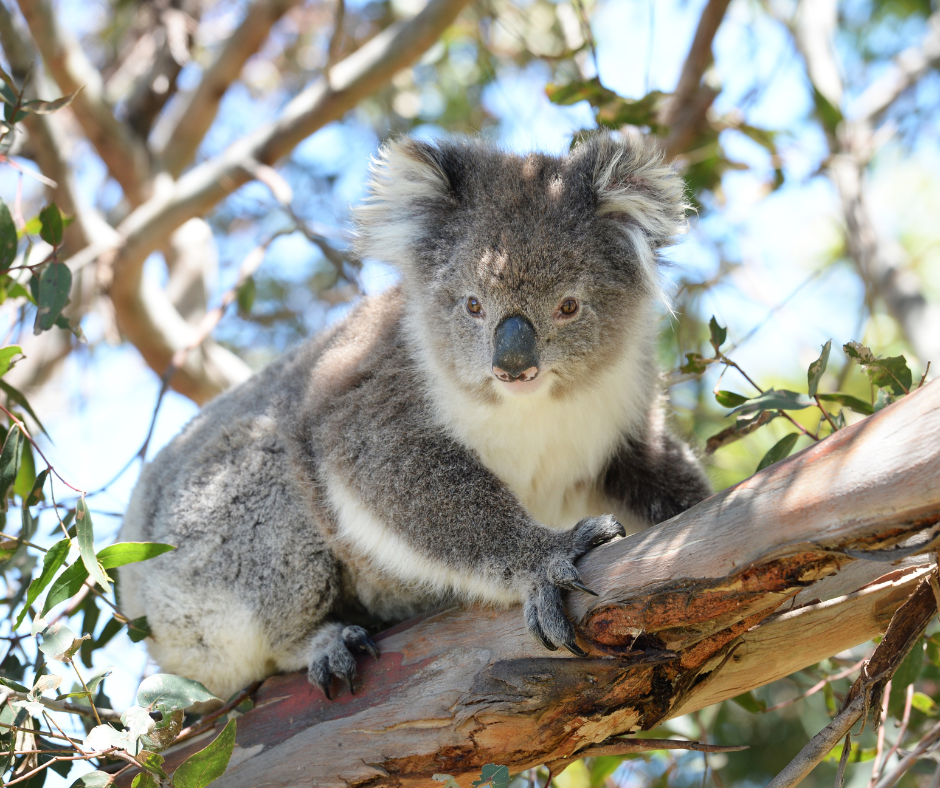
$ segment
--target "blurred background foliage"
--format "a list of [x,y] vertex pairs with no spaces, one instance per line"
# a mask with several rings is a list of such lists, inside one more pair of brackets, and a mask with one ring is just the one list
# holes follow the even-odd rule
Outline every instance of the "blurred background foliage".
[[[940,13],[935,0],[731,0],[483,0],[468,6],[414,65],[390,75],[352,110],[304,139],[287,157],[223,199],[176,242],[167,239],[144,263],[144,287],[163,290],[189,326],[211,330],[212,340],[254,369],[341,317],[358,298],[392,285],[397,275],[381,260],[358,260],[351,252],[348,206],[361,198],[370,156],[389,135],[481,134],[513,150],[563,151],[584,130],[628,128],[657,136],[686,179],[695,208],[687,238],[667,253],[672,309],[663,311],[660,358],[676,420],[701,445],[736,422],[727,415],[737,399],[758,394],[741,369],[761,388],[807,393],[807,368],[830,338],[834,346],[818,388],[877,406],[879,386],[840,349],[854,339],[883,357],[905,356],[915,387],[930,360],[940,364]],[[185,102],[234,41],[251,6],[243,0],[58,0],[0,0],[0,64],[27,98],[53,99],[70,92],[47,53],[35,19],[52,14],[100,78],[97,96],[152,159],[152,171],[136,197],[124,174],[106,163],[108,140],[96,143],[81,112],[82,95],[54,114],[54,157],[37,117],[13,118],[9,96],[0,152],[0,194],[19,233],[17,266],[44,260],[51,251],[67,264],[90,243],[103,242],[144,202],[168,187],[161,157],[185,113],[200,110]],[[100,545],[110,544],[139,467],[134,454],[151,456],[197,411],[194,402],[160,384],[166,362],[145,364],[109,298],[100,263],[75,269],[63,324],[33,336],[32,270],[3,275],[3,344],[24,349],[3,377],[7,407],[49,430],[34,436],[62,477],[87,493]],[[735,754],[668,753],[579,763],[555,779],[559,787],[764,785],[832,715],[856,673],[825,681],[857,664],[870,646],[863,646],[720,706],[675,721],[650,735],[677,734],[752,748]],[[307,0],[281,3],[269,31],[222,86],[219,110],[184,170],[211,161],[279,115],[293,97],[380,32],[420,11],[422,0]],[[27,584],[42,560],[22,539],[49,549],[73,521],[79,496],[57,482],[58,498],[30,493],[42,461],[27,445],[6,516],[5,532],[23,529],[4,549],[7,611],[0,637],[4,677],[29,684],[44,668],[26,624],[15,626]],[[852,786],[869,785],[874,762],[887,774],[940,713],[940,646],[932,627],[892,686],[882,744],[869,728],[846,775]],[[96,595],[88,594],[65,607],[77,630],[92,635],[79,654],[87,669],[116,666],[97,696],[98,706],[125,709],[148,666],[139,639]],[[800,430],[786,451],[798,451],[831,429],[819,407],[806,407],[705,455],[716,490],[746,478],[783,438]],[[33,218],[54,198],[67,219],[61,240],[50,245]],[[710,13],[718,18],[692,82],[682,85],[700,29]],[[700,370],[687,354],[714,357],[715,326],[728,331],[720,350],[740,368],[716,362]],[[928,758],[900,780],[901,786],[928,785],[935,766]],[[831,785],[836,765],[817,768],[805,785]],[[851,423],[865,415],[831,402],[831,417]],[[22,785],[63,782],[47,770]],[[805,700],[771,709],[818,685]],[[875,760],[902,736],[900,750]]]

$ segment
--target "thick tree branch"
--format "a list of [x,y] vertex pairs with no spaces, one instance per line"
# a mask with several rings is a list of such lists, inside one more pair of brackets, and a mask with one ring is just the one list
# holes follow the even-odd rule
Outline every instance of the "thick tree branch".
[[713,60],[712,43],[731,0],[709,0],[702,14],[689,52],[684,63],[675,91],[663,111],[661,120],[670,130],[663,145],[669,157],[673,157],[687,150],[705,121],[705,116],[717,93],[709,87],[702,85],[702,78]]
[[[844,120],[838,129],[827,129],[827,137],[832,154],[828,163],[828,172],[839,193],[846,228],[845,239],[848,255],[864,280],[870,294],[880,297],[922,362],[940,358],[940,304],[930,304],[923,295],[916,276],[902,267],[904,254],[899,245],[886,244],[877,234],[865,196],[864,183],[865,168],[871,155],[873,130],[869,122],[888,108],[883,102],[892,95],[896,99],[902,91],[894,90],[903,84],[909,87],[914,76],[927,70],[912,67],[905,77],[887,77],[889,88],[877,90],[865,100],[858,120]],[[805,0],[800,4],[795,40],[804,57],[812,84],[834,107],[841,107],[844,91],[833,42],[837,20],[835,0]],[[921,43],[919,61],[934,62],[940,47],[940,39],[936,33],[939,16],[931,18],[932,33]],[[909,51],[900,59],[910,65],[919,59]]]
[[19,0],[19,4],[47,69],[64,94],[81,89],[71,106],[85,133],[132,205],[139,205],[148,197],[150,165],[148,151],[128,127],[117,119],[104,97],[103,84],[99,72],[87,59],[78,43],[58,25],[58,17],[48,0]]
[[[388,82],[397,71],[415,62],[440,36],[469,0],[433,0],[411,20],[391,26],[332,68],[329,87],[322,78],[292,99],[278,119],[244,138],[217,157],[188,171],[180,180],[131,213],[118,228],[120,244],[87,248],[70,260],[70,268],[76,270],[99,259],[99,282],[112,299],[119,327],[156,372],[163,373],[175,352],[193,343],[193,328],[180,316],[165,293],[145,284],[142,265],[150,253],[160,247],[169,235],[189,219],[205,215],[217,203],[251,178],[247,162],[273,164],[301,141],[327,123],[339,119],[360,100]],[[248,370],[242,362],[219,346],[207,342],[200,353],[193,353],[171,382],[174,388],[201,403],[246,377]]]
[[205,71],[196,89],[181,98],[180,106],[175,109],[176,124],[166,134],[166,143],[156,154],[163,167],[176,179],[192,161],[200,144],[215,118],[222,98],[230,85],[238,78],[245,63],[261,46],[267,38],[273,25],[299,0],[255,0],[248,7],[242,21],[223,46],[213,62]]
[[[466,786],[485,763],[506,764],[513,771],[591,753],[594,746],[612,746],[611,736],[644,729],[776,679],[879,634],[930,570],[940,531],[940,383],[933,383],[873,416],[715,496],[662,526],[592,551],[580,564],[584,579],[601,597],[572,594],[567,605],[589,657],[575,658],[543,651],[525,631],[520,610],[450,610],[413,621],[378,637],[382,659],[360,661],[361,686],[329,703],[299,675],[270,678],[258,693],[254,710],[239,719],[237,748],[229,772],[217,783],[222,788],[295,785],[301,767],[305,784],[336,787],[350,784],[434,786],[433,773],[453,773]],[[899,569],[848,555],[885,559],[906,554],[895,546],[913,544],[926,554]],[[168,754],[170,767],[186,755],[185,749]],[[846,582],[861,589],[839,595]]]

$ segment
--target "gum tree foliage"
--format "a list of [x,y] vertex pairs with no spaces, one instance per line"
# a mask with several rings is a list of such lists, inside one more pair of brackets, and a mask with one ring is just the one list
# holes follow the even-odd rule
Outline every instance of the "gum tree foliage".
[[[123,342],[134,345],[162,382],[200,403],[241,380],[269,357],[319,328],[362,292],[364,263],[350,253],[345,221],[351,179],[361,179],[367,150],[388,134],[437,131],[498,134],[501,120],[491,96],[523,74],[556,106],[577,106],[601,128],[656,135],[689,184],[695,237],[718,261],[710,275],[680,273],[660,349],[677,416],[703,442],[717,486],[732,483],[878,410],[922,384],[940,349],[935,238],[892,236],[879,227],[866,191],[873,163],[889,139],[903,160],[915,160],[937,118],[940,11],[928,0],[713,1],[679,6],[697,32],[678,54],[676,85],[623,96],[607,84],[601,36],[590,25],[604,5],[549,0],[436,0],[425,8],[405,2],[166,0],[141,4],[108,0],[70,7],[96,11],[97,20],[75,33],[47,0],[0,0],[3,123],[0,127],[0,176],[9,187],[0,206],[0,308],[4,315],[0,370],[3,614],[0,764],[5,782],[38,788],[46,779],[106,786],[118,769],[138,768],[135,785],[203,786],[220,776],[232,752],[237,716],[252,704],[243,692],[200,719],[190,708],[214,699],[197,683],[160,673],[142,679],[132,706],[114,710],[106,692],[110,671],[95,654],[123,631],[136,644],[148,636],[147,622],[124,617],[111,569],[173,549],[169,545],[95,542],[96,490],[81,490],[45,460],[51,440],[30,401],[65,374],[63,362]],[[752,749],[730,755],[660,753],[586,759],[555,778],[559,786],[738,784],[767,781],[837,709],[866,652],[863,647],[650,734],[662,738],[676,733]],[[743,171],[770,196],[794,178],[824,178],[837,197],[840,234],[820,266],[798,265],[760,323],[746,326],[711,316],[710,300],[748,272],[748,262],[733,243],[734,177]],[[930,626],[891,681],[879,726],[855,739],[845,757],[879,786],[890,784],[903,754],[932,733],[940,712],[940,634]],[[793,340],[774,330],[782,311],[825,284],[832,271],[850,274],[863,292],[855,333],[826,341],[805,369],[783,369],[764,382],[741,367],[740,347],[757,343],[771,356]],[[759,44],[740,30],[772,28],[784,36],[786,62],[802,76],[807,109],[779,128],[751,120],[762,95],[772,91],[774,75],[755,69],[751,81],[728,96],[711,64],[717,34],[736,20],[734,47],[742,64]],[[219,725],[220,732],[204,749],[167,775],[160,750]],[[794,175],[788,159],[810,140],[817,149],[813,172]],[[148,255],[164,267],[165,281],[156,296],[142,282]],[[304,239],[304,264],[287,266],[276,242]],[[353,97],[337,108],[309,93],[318,84]],[[506,768],[492,764],[474,785],[508,785]],[[911,764],[901,786],[936,768],[930,759]],[[836,762],[813,773],[813,784],[832,784]],[[289,115],[296,119],[287,133],[265,123]]]

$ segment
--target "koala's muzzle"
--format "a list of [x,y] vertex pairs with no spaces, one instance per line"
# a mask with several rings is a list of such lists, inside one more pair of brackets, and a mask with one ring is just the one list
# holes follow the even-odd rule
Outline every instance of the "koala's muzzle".
[[535,330],[530,321],[523,316],[515,315],[503,319],[495,330],[494,352],[492,366],[494,375],[502,381],[511,382],[533,380],[538,374],[539,358]]

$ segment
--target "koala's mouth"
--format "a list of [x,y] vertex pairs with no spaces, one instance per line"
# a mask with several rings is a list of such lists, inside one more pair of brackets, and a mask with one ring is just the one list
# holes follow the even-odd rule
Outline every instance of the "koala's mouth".
[[503,374],[499,374],[494,370],[495,377],[499,380],[499,386],[508,393],[513,396],[530,394],[542,387],[547,375],[536,372],[530,376],[524,375],[520,375],[514,378],[508,375]]

